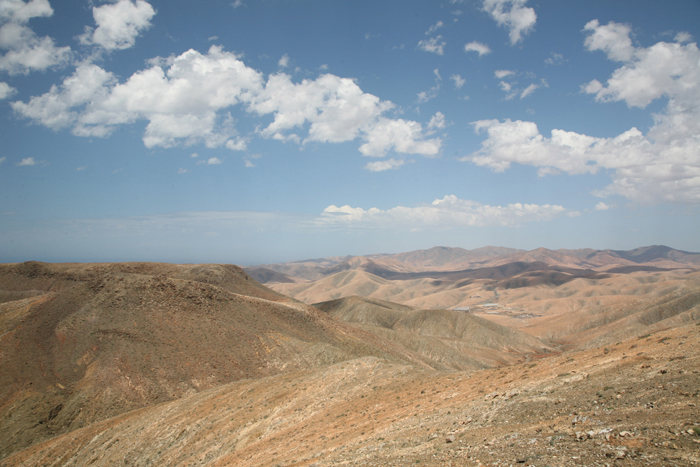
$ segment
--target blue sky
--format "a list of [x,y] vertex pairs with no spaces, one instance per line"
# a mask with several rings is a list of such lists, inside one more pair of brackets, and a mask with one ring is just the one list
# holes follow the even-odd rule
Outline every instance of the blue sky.
[[483,246],[624,249],[656,244],[700,252],[700,51],[700,2],[602,1],[573,2],[512,0],[376,1],[267,0],[187,1],[0,0],[0,261],[112,261],[227,262],[248,265],[317,257],[399,252],[441,245],[472,249]]

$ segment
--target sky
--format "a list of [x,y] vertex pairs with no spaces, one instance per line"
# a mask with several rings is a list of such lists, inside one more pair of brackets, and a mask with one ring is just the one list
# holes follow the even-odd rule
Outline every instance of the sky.
[[700,2],[693,0],[542,1],[524,0],[197,0],[0,0],[0,262],[151,261],[253,265],[321,257],[401,252],[443,246],[472,249],[490,245],[526,249],[591,248],[624,250],[656,244],[700,252]]

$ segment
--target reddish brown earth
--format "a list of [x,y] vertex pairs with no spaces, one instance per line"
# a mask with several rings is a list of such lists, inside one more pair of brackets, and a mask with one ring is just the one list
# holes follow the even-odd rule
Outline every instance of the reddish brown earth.
[[[478,277],[457,277],[479,303],[469,312],[415,307],[362,297],[348,297],[311,307],[259,284],[234,265],[106,264],[47,264],[33,262],[0,266],[0,466],[89,465],[375,465],[696,465],[700,460],[700,290],[697,271],[688,265],[678,270],[589,271],[590,276],[559,266],[541,275],[537,265],[491,267]],[[622,252],[578,252],[588,261],[596,255],[632,260],[689,261],[686,253],[651,248]],[[407,254],[412,260],[447,265],[462,253],[437,249],[426,256]],[[478,254],[499,256],[486,248]],[[424,292],[416,288],[413,301]],[[417,281],[440,281],[431,276]],[[368,273],[358,268],[347,273]]]

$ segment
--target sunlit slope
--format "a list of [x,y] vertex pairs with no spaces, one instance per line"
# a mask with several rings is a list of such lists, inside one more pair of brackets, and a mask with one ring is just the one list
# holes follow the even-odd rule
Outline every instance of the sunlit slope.
[[257,466],[418,465],[587,465],[607,464],[665,466],[692,466],[700,460],[697,450],[698,369],[700,365],[700,327],[694,324],[601,348],[565,354],[515,366],[468,372],[435,372],[367,357],[337,364],[224,385],[176,400],[109,419],[30,447],[3,461],[6,466],[159,465]]
[[0,452],[6,454],[40,439],[138,408],[148,406],[239,379],[263,377],[285,371],[318,366],[368,355],[422,365],[421,359],[397,345],[344,324],[311,307],[286,298],[254,282],[236,266],[206,265],[188,266],[145,264],[56,265],[32,263],[0,266],[0,288],[9,292],[31,291],[34,295],[0,304],[0,433]]

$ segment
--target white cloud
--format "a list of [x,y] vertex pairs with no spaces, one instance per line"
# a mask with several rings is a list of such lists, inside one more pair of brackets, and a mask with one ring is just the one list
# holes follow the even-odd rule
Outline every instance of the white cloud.
[[611,209],[615,207],[615,205],[609,205],[605,203],[602,201],[600,201],[600,202],[596,204],[594,209],[597,211],[602,211]]
[[446,125],[445,117],[443,113],[439,112],[435,112],[437,113],[432,117],[427,125],[429,129],[444,129]]
[[455,74],[451,76],[450,75],[450,79],[454,81],[455,88],[457,89],[461,89],[461,88],[466,82],[467,81],[460,76],[461,75]]
[[269,77],[264,89],[253,98],[249,109],[261,115],[274,113],[274,121],[260,132],[265,136],[283,138],[281,132],[303,126],[307,121],[311,123],[306,141],[329,142],[343,142],[353,140],[384,112],[394,107],[392,103],[380,100],[375,96],[363,92],[352,79],[338,77],[331,74],[325,74],[314,80],[304,80],[298,84],[293,83],[290,76],[285,74],[274,74]]
[[534,84],[531,84],[523,90],[520,96],[520,100],[530,95],[537,89],[541,86],[538,85],[533,83]]
[[367,209],[332,205],[325,208],[318,223],[333,225],[340,225],[370,228],[424,228],[429,227],[448,228],[470,226],[497,226],[516,227],[530,222],[547,221],[564,216],[575,217],[581,213],[569,210],[559,205],[543,205],[515,203],[504,206],[496,206],[484,205],[475,201],[460,199],[453,195],[448,195],[441,199],[437,199],[430,204],[416,207],[407,207],[399,206],[385,210],[375,208]]
[[675,36],[674,41],[680,43],[684,43],[689,42],[693,40],[693,36],[689,33],[684,31],[680,32]]
[[437,36],[429,39],[419,41],[418,46],[421,50],[428,52],[434,53],[438,55],[443,55],[446,42],[442,41],[442,35]]
[[[282,141],[339,143],[361,138],[365,141],[360,152],[366,155],[383,155],[389,150],[414,154],[436,155],[441,143],[439,139],[425,140],[419,122],[387,119],[383,114],[394,108],[394,104],[362,91],[354,80],[325,73],[316,79],[293,83],[289,74],[279,73],[270,75],[266,83],[261,73],[247,66],[234,54],[213,45],[206,55],[191,49],[178,56],[149,60],[149,67],[136,72],[122,83],[111,73],[94,64],[82,64],[59,85],[55,85],[45,94],[33,97],[27,102],[13,102],[12,107],[20,115],[55,130],[69,128],[75,135],[87,137],[107,137],[119,126],[141,121],[148,122],[142,139],[147,147],[166,147],[203,143],[210,148],[225,146],[232,150],[246,150],[248,138],[237,134],[229,109],[240,104],[251,115],[273,115],[273,121],[258,131],[261,136]],[[391,128],[390,136],[381,137],[379,130]],[[295,129],[307,131],[306,137],[289,131]]]
[[382,157],[390,150],[407,154],[420,154],[426,156],[434,156],[438,154],[442,143],[439,138],[425,140],[421,125],[417,122],[400,119],[393,120],[385,118],[380,118],[367,132],[363,137],[366,142],[358,148],[364,156]]
[[567,61],[562,54],[552,52],[548,58],[543,61],[547,65],[559,65]]
[[230,138],[226,143],[226,147],[231,150],[238,151],[245,151],[247,148],[247,138],[238,137],[234,140]]
[[439,29],[443,27],[444,25],[442,21],[437,21],[437,23],[429,28],[426,32],[425,34],[428,35],[432,34],[434,32]]
[[495,77],[499,79],[502,79],[508,76],[516,74],[514,73],[516,72],[509,70],[495,70],[494,73]]
[[231,3],[231,5],[233,8],[237,8],[244,5],[242,1],[243,0],[235,0],[235,1]]
[[417,96],[418,98],[418,103],[423,103],[428,101],[436,97],[441,87],[442,78],[441,77],[438,69],[434,69],[433,73],[435,76],[435,86],[431,87],[428,91],[419,92]]
[[199,157],[199,154],[195,152],[196,153],[192,153],[190,156],[190,157],[195,158]]
[[282,68],[286,68],[289,66],[289,62],[290,60],[288,55],[286,54],[284,54],[279,60],[278,62],[278,66]]
[[82,44],[96,44],[107,50],[123,50],[133,46],[138,35],[151,26],[150,21],[156,13],[152,6],[144,0],[120,0],[115,3],[106,4],[98,7],[93,7],[93,16],[97,26],[94,30],[87,26],[84,34],[79,38]]
[[48,0],[31,0],[27,3],[22,0],[0,0],[0,20],[4,20],[21,23],[25,23],[30,19],[36,17],[48,17],[52,15],[53,11]]
[[48,37],[39,38],[26,24],[31,18],[52,16],[53,11],[47,0],[32,0],[27,3],[21,0],[1,0],[0,5],[0,48],[8,50],[0,59],[0,69],[12,74],[25,74],[35,70],[42,71],[54,66],[64,65],[70,60],[71,54],[70,47],[56,47],[52,38]]
[[485,44],[481,43],[477,41],[474,41],[467,44],[465,44],[464,48],[466,52],[477,52],[481,56],[491,53],[491,49]]
[[107,137],[117,125],[129,124],[139,120],[148,120],[143,140],[147,147],[161,146],[170,147],[180,143],[191,144],[203,142],[209,147],[219,147],[235,135],[232,118],[222,110],[239,102],[249,101],[252,93],[257,93],[262,89],[263,81],[260,73],[244,65],[236,55],[222,51],[218,46],[212,46],[206,55],[190,50],[177,57],[172,57],[166,61],[168,68],[157,65],[135,73],[124,83],[119,84],[112,74],[93,64],[83,64],[59,86],[54,86],[44,95],[32,97],[28,103],[16,102],[12,104],[15,112],[53,129],[70,127],[75,135]]
[[6,159],[6,157],[0,157],[0,164],[2,164]]
[[16,164],[19,166],[32,166],[40,164],[32,157],[28,157],[23,159],[18,163]]
[[589,51],[602,50],[607,54],[609,59],[617,61],[627,61],[632,59],[635,50],[630,37],[631,29],[629,26],[610,21],[607,26],[600,26],[599,21],[596,19],[587,23],[584,27],[584,31],[593,31],[585,40],[584,45]]
[[365,165],[365,169],[374,172],[378,172],[392,169],[396,169],[404,164],[404,160],[397,160],[393,158],[383,161],[370,162]]
[[16,89],[4,82],[0,82],[0,100],[5,99],[12,95],[16,92]]
[[524,6],[528,0],[483,0],[483,10],[490,14],[499,26],[505,27],[509,29],[510,44],[514,45],[523,40],[523,36],[527,35],[534,27],[537,19],[534,9]]
[[206,163],[208,165],[217,165],[222,164],[223,161],[216,157],[212,157],[208,159]]

